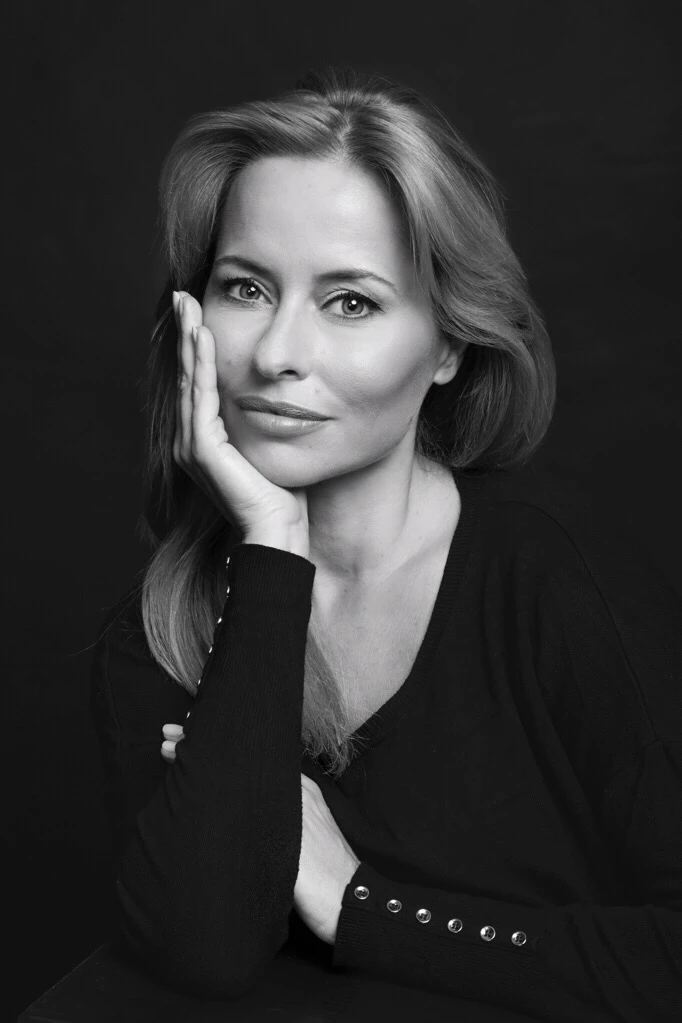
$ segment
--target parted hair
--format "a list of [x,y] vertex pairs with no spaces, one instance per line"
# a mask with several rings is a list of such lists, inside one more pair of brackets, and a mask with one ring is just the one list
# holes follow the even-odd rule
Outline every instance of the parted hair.
[[[284,156],[340,160],[380,178],[399,213],[417,277],[430,300],[436,325],[455,344],[467,342],[458,372],[448,384],[431,386],[420,409],[415,439],[416,455],[471,474],[522,467],[541,443],[552,418],[556,392],[555,364],[544,321],[529,293],[526,276],[508,240],[502,191],[493,176],[438,107],[420,92],[377,75],[333,67],[308,72],[287,92],[270,99],[258,99],[192,116],[173,143],[161,169],[159,195],[168,280],[158,305],[147,366],[145,501],[137,529],[152,551],[139,585],[143,624],[151,655],[168,675],[194,695],[225,595],[227,580],[225,558],[231,524],[173,460],[178,370],[171,290],[186,290],[201,303],[211,270],[222,211],[231,185],[242,168],[261,157]],[[322,652],[322,636],[317,639],[314,593],[306,648],[301,747],[324,761],[330,774],[337,776],[351,760],[354,748],[338,679],[333,678]]]

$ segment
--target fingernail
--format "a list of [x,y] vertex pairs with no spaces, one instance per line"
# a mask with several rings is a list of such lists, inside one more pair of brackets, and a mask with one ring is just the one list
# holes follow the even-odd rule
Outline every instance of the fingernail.
[[193,342],[196,344],[197,342],[198,333],[198,329],[196,325],[194,325],[191,329],[191,334]]
[[179,292],[178,309],[178,317],[182,317],[183,312],[184,300],[184,296]]

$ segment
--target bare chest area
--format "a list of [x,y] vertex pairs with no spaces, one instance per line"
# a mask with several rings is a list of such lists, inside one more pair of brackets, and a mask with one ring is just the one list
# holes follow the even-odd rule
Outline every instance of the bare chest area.
[[356,730],[398,691],[410,673],[426,634],[438,593],[447,552],[447,547],[420,566],[376,591],[350,594],[329,604],[317,617],[316,638],[335,680],[346,711],[349,727]]
[[458,525],[461,508],[459,495],[450,473],[444,472],[432,485],[429,498],[423,502],[413,541],[409,541],[410,557],[383,575],[381,582],[343,585],[316,575],[313,594],[313,612],[315,639],[345,711],[347,727],[354,731],[381,708],[399,690],[410,674],[425,637],[437,599],[454,533]]

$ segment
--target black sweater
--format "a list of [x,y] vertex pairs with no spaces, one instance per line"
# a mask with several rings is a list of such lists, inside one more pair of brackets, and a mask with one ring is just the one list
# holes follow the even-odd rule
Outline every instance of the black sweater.
[[[550,1022],[619,1020],[641,1023],[682,1018],[682,600],[644,553],[574,489],[528,473],[455,474],[463,505],[431,619],[413,668],[399,690],[357,731],[361,751],[336,782],[301,747],[304,654],[316,566],[303,557],[266,546],[234,543],[229,568],[230,590],[196,700],[164,673],[148,653],[136,598],[122,601],[104,621],[111,626],[97,642],[92,675],[92,707],[104,757],[107,805],[114,837],[117,903],[122,928],[132,948],[173,986],[214,997],[236,997],[254,985],[283,944],[308,937],[331,964],[524,1012]],[[293,908],[302,830],[301,771],[316,781],[340,829],[361,862],[344,895],[335,944],[327,947],[306,930]],[[163,723],[187,725],[173,764],[160,757]]]

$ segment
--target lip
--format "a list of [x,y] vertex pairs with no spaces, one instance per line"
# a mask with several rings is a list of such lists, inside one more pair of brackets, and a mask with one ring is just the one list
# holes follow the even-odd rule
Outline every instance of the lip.
[[295,419],[323,421],[329,418],[308,408],[283,402],[274,402],[258,396],[245,396],[236,403],[243,409],[269,413]]
[[249,424],[262,432],[272,436],[290,437],[309,433],[322,426],[329,420],[325,419],[304,419],[285,416],[248,408],[242,408],[243,416]]

